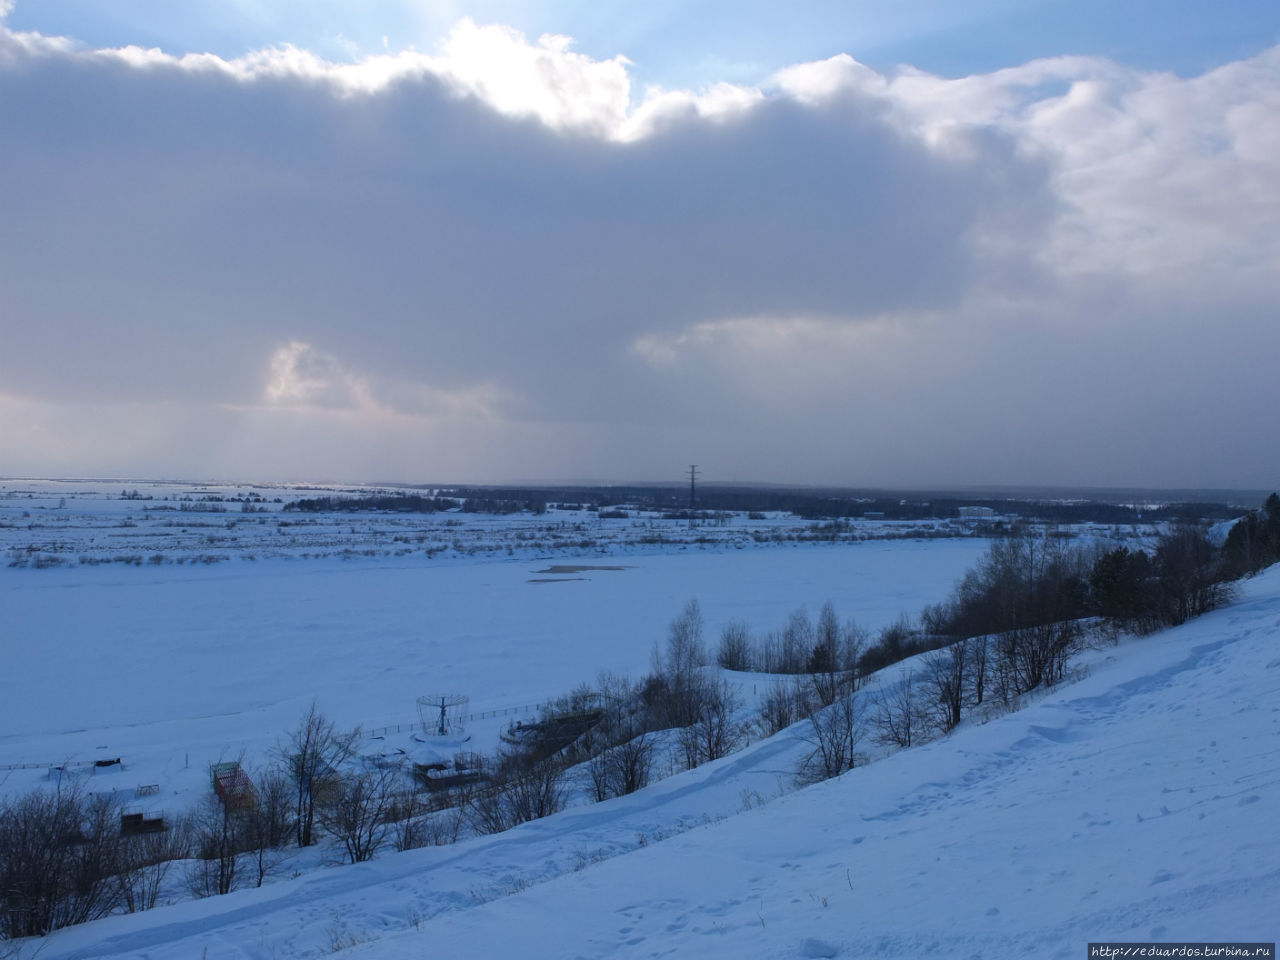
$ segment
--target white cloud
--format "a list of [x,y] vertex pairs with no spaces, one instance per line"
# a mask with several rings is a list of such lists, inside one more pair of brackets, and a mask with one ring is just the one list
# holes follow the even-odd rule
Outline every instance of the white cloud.
[[728,120],[764,103],[766,98],[761,90],[721,82],[701,92],[669,90],[658,87],[648,89],[643,100],[613,131],[612,138],[625,142],[637,141],[654,134],[665,124],[688,118],[714,122]]
[[895,315],[849,321],[831,318],[803,317],[748,317],[696,323],[680,331],[645,333],[631,342],[630,351],[660,371],[720,364],[753,377],[764,367],[772,367],[774,380],[793,374],[807,380],[845,369],[852,354],[873,352],[885,339],[907,336],[912,329],[929,324],[929,318]]
[[118,61],[133,67],[221,73],[247,83],[257,80],[290,79],[324,83],[340,96],[374,95],[399,83],[429,76],[444,81],[460,95],[473,96],[507,117],[535,118],[550,128],[628,142],[647,135],[665,118],[685,115],[712,118],[735,114],[763,100],[762,91],[720,82],[701,92],[650,89],[633,111],[628,61],[623,55],[600,61],[572,50],[572,38],[547,33],[531,43],[521,32],[502,25],[478,25],[465,17],[452,28],[436,56],[415,50],[361,57],[349,63],[333,62],[289,44],[253,51],[233,60],[206,53],[169,54],[157,48],[130,46],[96,50],[81,48],[69,39],[6,31],[0,25],[0,41],[36,56],[58,54]]
[[787,94],[807,104],[819,104],[850,90],[881,96],[887,91],[888,81],[885,77],[846,54],[839,54],[825,60],[799,64],[780,70],[773,78],[773,83]]
[[386,380],[376,381],[352,373],[336,358],[302,341],[292,340],[271,353],[262,399],[267,408],[288,408],[350,412],[372,417],[408,416],[447,419],[499,419],[502,409],[510,405],[510,398],[493,384],[483,383],[451,389],[444,389],[417,382]]
[[363,381],[345,371],[337,359],[313,348],[309,344],[295,340],[276,350],[270,358],[269,375],[264,392],[264,400],[269,404],[283,406],[322,407],[344,409],[370,409],[375,406]]
[[775,79],[783,91],[811,103],[851,92],[880,99],[901,124],[941,149],[955,145],[948,132],[985,127],[1012,138],[1022,150],[1051,162],[1064,213],[1044,250],[1045,263],[1065,275],[1118,269],[1179,277],[1210,262],[1241,267],[1259,260],[1271,264],[1280,253],[1280,233],[1273,229],[1280,206],[1280,47],[1192,78],[1140,71],[1097,58],[1059,57],[972,77],[946,79],[908,68],[884,78],[844,56],[783,71]]
[[570,50],[571,38],[557,35],[544,35],[531,45],[521,33],[501,26],[479,26],[465,19],[450,32],[440,57],[432,63],[433,68],[458,88],[476,96],[508,116],[534,116],[554,129],[569,129],[607,135],[623,124],[629,104],[630,82],[623,56],[600,62]]

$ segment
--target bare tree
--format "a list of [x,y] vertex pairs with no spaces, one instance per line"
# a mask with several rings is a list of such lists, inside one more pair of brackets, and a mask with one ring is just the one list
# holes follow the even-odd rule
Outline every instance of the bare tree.
[[617,796],[630,794],[648,785],[651,775],[653,754],[655,741],[652,734],[639,729],[632,737],[611,747],[606,747],[592,756],[588,762],[588,771],[596,800],[601,801]]
[[841,648],[843,637],[839,622],[832,603],[828,600],[821,609],[816,627],[813,634],[814,640],[812,651],[809,658],[809,672],[833,672],[841,667],[843,658]]
[[747,624],[740,620],[733,620],[726,624],[722,630],[717,655],[717,663],[722,669],[744,672],[754,669],[750,636]]
[[704,624],[698,600],[690,598],[681,613],[670,625],[665,650],[655,646],[653,654],[653,675],[650,680],[649,701],[654,714],[660,725],[667,727],[686,727],[696,720],[706,684],[702,671],[707,659],[702,637]]
[[761,733],[765,736],[771,736],[807,717],[809,712],[806,692],[799,688],[799,684],[788,682],[775,684],[762,700],[757,721]]
[[858,749],[865,734],[865,722],[860,695],[851,693],[838,699],[829,706],[812,714],[805,738],[812,748],[809,754],[803,759],[797,772],[797,779],[803,783],[811,783],[837,776],[853,768],[859,760]]
[[865,676],[920,652],[919,641],[911,621],[904,613],[893,623],[881,629],[878,634],[875,644],[869,646],[861,653],[858,663],[861,674]]
[[242,834],[246,852],[252,855],[252,865],[257,886],[261,886],[268,875],[287,859],[282,849],[295,832],[296,801],[293,784],[288,776],[277,768],[258,773],[257,789],[251,803],[242,813]]
[[341,841],[349,863],[358,863],[372,859],[391,833],[392,817],[396,810],[401,778],[399,767],[393,765],[364,771],[344,777],[328,791],[318,811],[319,821],[326,831]]
[[394,849],[398,852],[414,849],[429,845],[424,821],[429,811],[429,805],[415,787],[403,791],[396,796],[390,818],[391,831],[390,836]]
[[978,636],[970,639],[967,646],[970,661],[966,669],[966,677],[969,689],[966,694],[967,703],[973,707],[982,706],[986,692],[990,644],[987,636]]
[[481,835],[500,833],[512,828],[516,823],[509,807],[507,792],[507,785],[505,781],[492,781],[464,792],[464,812],[468,823],[475,833]]
[[549,816],[564,808],[567,787],[563,767],[553,760],[543,760],[520,771],[509,780],[509,806],[516,824],[527,822]]
[[566,795],[566,784],[563,768],[552,758],[526,764],[513,760],[501,766],[493,781],[477,789],[468,802],[466,813],[473,830],[481,834],[502,832],[519,824],[551,815],[563,808]]
[[106,916],[118,907],[122,895],[115,877],[121,871],[122,849],[117,805],[108,796],[85,796],[78,787],[60,787],[53,791],[36,791],[15,800],[0,802],[0,937],[15,938],[43,935],[62,927]]
[[758,653],[756,660],[756,668],[762,672],[776,674],[784,672],[781,668],[783,663],[782,644],[781,633],[771,630],[766,632],[760,637]]
[[991,637],[993,693],[1005,707],[1013,706],[1025,689],[1021,684],[1021,678],[1018,667],[1020,636],[1015,632],[1007,632]]
[[923,681],[927,694],[935,709],[935,725],[944,732],[949,732],[960,723],[968,689],[967,673],[972,661],[967,640],[960,640],[927,655],[924,659]]
[[875,712],[872,721],[876,731],[876,741],[882,744],[907,748],[920,740],[923,733],[924,720],[914,673],[908,672],[905,677],[888,691],[881,691],[874,699]]
[[1161,609],[1165,622],[1175,625],[1216,608],[1230,597],[1230,589],[1225,581],[1216,548],[1209,542],[1204,530],[1195,525],[1180,525],[1162,536],[1156,548],[1155,560]]
[[442,846],[456,842],[460,833],[462,822],[461,810],[456,807],[432,810],[419,793],[407,791],[397,798],[391,826],[391,838],[394,849],[398,852],[429,846]]
[[123,866],[115,879],[119,886],[123,910],[130,913],[151,909],[157,905],[160,893],[174,862],[187,859],[191,852],[191,827],[188,818],[182,818],[166,825],[166,829],[152,833],[144,833],[122,838],[123,846]]
[[814,644],[814,628],[806,612],[801,608],[791,614],[783,630],[781,638],[781,661],[778,667],[778,672],[793,674],[802,673],[806,671],[809,656]]
[[1062,680],[1069,659],[1077,651],[1081,636],[1080,626],[1074,620],[1061,620],[1005,631],[994,638],[997,693],[1005,704],[1012,704],[1021,694],[1042,686],[1051,686]]
[[603,709],[600,722],[587,736],[587,768],[597,802],[634,792],[647,785],[650,778],[655,740],[646,726],[639,688],[625,678],[605,673],[599,680],[600,699]]
[[319,804],[324,792],[337,784],[339,766],[349,758],[360,731],[341,732],[319,712],[317,704],[313,702],[295,730],[289,733],[280,753],[294,787],[296,840],[299,847],[306,847],[315,842],[314,829]]
[[740,702],[733,689],[726,681],[721,680],[717,683],[708,684],[702,697],[697,718],[694,723],[681,729],[680,740],[687,768],[692,768],[704,763],[726,756],[741,743],[743,735],[742,728],[735,715],[740,706]]
[[121,833],[120,804],[113,795],[94,794],[84,798],[81,830],[82,842],[76,845],[75,855],[72,860],[72,889],[67,901],[69,923],[80,923],[112,913],[119,906],[119,887],[112,882],[124,862],[124,845]]
[[807,664],[808,680],[806,694],[815,701],[815,708],[827,707],[843,696],[856,692],[860,685],[861,676],[858,665],[866,635],[851,619],[843,627],[839,624],[833,606],[829,602],[822,608],[815,633],[815,643]]
[[696,598],[691,598],[686,604],[681,613],[670,625],[665,659],[660,666],[672,674],[687,674],[694,673],[705,664],[707,660],[703,639],[704,622],[699,603]]
[[242,877],[242,853],[246,846],[241,831],[241,820],[233,804],[224,803],[216,796],[205,796],[192,818],[192,839],[196,860],[189,866],[187,878],[189,888],[194,896],[201,898],[229,893],[239,885]]

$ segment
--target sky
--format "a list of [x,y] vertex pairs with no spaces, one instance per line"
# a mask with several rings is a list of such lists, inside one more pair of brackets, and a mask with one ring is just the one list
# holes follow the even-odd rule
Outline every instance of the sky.
[[1280,348],[1280,8],[1272,2],[859,2],[551,3],[297,0],[0,0],[0,475],[495,483],[573,479],[677,481],[691,462],[705,480],[917,487],[986,484],[1273,488],[1280,485],[1276,361]]

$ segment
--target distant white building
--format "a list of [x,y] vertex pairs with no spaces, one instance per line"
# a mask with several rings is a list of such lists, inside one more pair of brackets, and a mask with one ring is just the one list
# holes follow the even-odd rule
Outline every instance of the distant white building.
[[993,508],[981,506],[962,506],[958,508],[959,517],[963,519],[989,519],[995,517],[995,512]]

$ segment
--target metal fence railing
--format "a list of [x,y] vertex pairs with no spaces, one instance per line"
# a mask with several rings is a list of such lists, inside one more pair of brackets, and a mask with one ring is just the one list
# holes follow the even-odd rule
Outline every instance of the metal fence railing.
[[[462,716],[456,719],[467,723],[481,720],[530,714],[534,713],[544,707],[545,703],[534,703],[476,712]],[[422,721],[415,721],[368,729],[362,729],[361,734],[365,739],[394,734],[405,733],[422,729]]]
[[0,770],[48,769],[53,768],[65,768],[92,767],[105,766],[97,761],[89,760],[85,761],[43,762],[34,762],[6,764],[0,764]]

